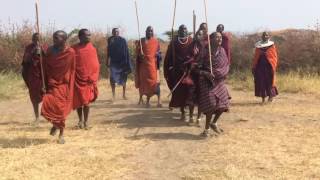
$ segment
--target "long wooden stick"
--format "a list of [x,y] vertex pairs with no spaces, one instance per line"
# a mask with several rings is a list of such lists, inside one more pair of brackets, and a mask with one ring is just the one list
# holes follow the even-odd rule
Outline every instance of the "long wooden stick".
[[174,3],[174,7],[173,18],[171,32],[171,41],[172,51],[173,65],[175,62],[175,54],[174,39],[174,28],[175,22],[176,10],[177,0],[175,0]]
[[40,54],[40,67],[41,71],[42,83],[42,87],[44,91],[46,90],[46,86],[45,82],[43,64],[42,47],[41,39],[40,28],[39,13],[38,0],[37,0],[35,4],[36,12],[36,28],[38,35],[39,33],[39,38]]
[[182,82],[182,81],[185,77],[186,73],[185,71],[184,73],[176,84],[170,92],[168,96],[166,97],[170,97],[177,88]]
[[136,16],[137,20],[138,33],[140,46],[141,55],[144,55],[142,47],[142,44],[140,32],[140,23],[139,19],[138,10],[137,1],[135,1]]
[[207,27],[207,36],[208,42],[209,54],[210,66],[210,70],[211,74],[213,74],[212,63],[211,46],[209,31],[208,32],[209,28],[208,22],[207,9],[207,1],[205,0],[204,1],[205,15]]
[[196,35],[196,15],[194,9],[193,11],[193,35],[194,39]]

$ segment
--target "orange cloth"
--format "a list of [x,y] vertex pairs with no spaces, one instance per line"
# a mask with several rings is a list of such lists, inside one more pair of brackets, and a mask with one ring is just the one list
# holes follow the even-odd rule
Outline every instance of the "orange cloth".
[[[265,54],[267,59],[271,66],[273,71],[273,85],[271,86],[275,87],[276,85],[275,80],[276,82],[276,71],[278,63],[278,58],[277,51],[275,45],[273,45],[267,49],[266,54]],[[255,51],[255,53],[252,68],[255,69],[256,65],[257,65],[261,55],[263,54],[263,52],[260,48],[256,48]]]
[[89,44],[83,45],[78,44],[72,47],[74,48],[76,55],[76,67],[75,84],[75,88],[73,102],[73,109],[79,108],[84,105],[88,105],[91,102],[95,101],[98,95],[97,81],[98,82],[100,66],[96,50],[92,43],[87,43]]
[[136,68],[135,85],[139,90],[140,95],[144,95],[151,96],[155,94],[156,93],[157,83],[157,62],[156,55],[158,51],[159,43],[157,39],[156,38],[152,38],[148,40],[147,41],[144,37],[142,40],[142,47],[144,55],[144,59],[142,59],[140,47],[140,43],[137,43],[136,54],[137,52]]
[[49,121],[57,127],[60,128],[64,128],[65,124],[66,116],[71,112],[73,103],[74,82],[75,76],[75,65],[76,61],[75,52],[71,47],[67,47],[61,52],[54,54],[53,52],[54,50],[52,46],[48,51],[47,55],[44,59],[44,65],[47,88],[47,91],[43,98],[43,102],[41,110],[41,114]]

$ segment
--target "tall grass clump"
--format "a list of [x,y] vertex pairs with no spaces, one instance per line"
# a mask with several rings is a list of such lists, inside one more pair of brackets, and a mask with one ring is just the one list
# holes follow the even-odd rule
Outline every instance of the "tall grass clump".
[[5,72],[0,72],[0,100],[13,99],[24,96],[26,91],[25,91],[26,89],[24,83],[20,74],[18,74],[12,71],[9,71]]
[[[311,94],[320,95],[320,76],[316,73],[309,73],[298,71],[290,71],[292,72],[282,73],[278,73],[276,77],[276,85],[279,90],[280,93],[296,93]],[[239,71],[235,71],[230,74],[227,81],[235,90],[248,91],[254,91],[254,80],[253,76],[250,71],[245,71],[241,72]]]

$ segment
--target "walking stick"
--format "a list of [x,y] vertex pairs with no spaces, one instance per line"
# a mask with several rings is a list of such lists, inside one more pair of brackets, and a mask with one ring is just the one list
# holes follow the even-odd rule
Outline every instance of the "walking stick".
[[138,10],[137,1],[135,1],[135,5],[136,13],[137,23],[138,31],[139,41],[140,47],[141,55],[144,55],[142,47],[142,43],[140,33],[140,23],[139,19]]
[[207,34],[208,44],[209,54],[210,66],[210,70],[211,74],[213,74],[212,63],[211,49],[211,45],[209,31],[208,32],[209,28],[208,22],[207,11],[207,0],[204,0],[205,15],[207,27]]
[[175,64],[175,54],[174,39],[174,27],[175,23],[176,9],[177,0],[174,1],[174,6],[173,19],[171,31],[171,40],[172,52],[173,64]]
[[170,97],[177,88],[181,83],[187,73],[185,71],[184,73],[179,80],[172,90],[170,92],[168,96],[166,97]]
[[193,35],[194,39],[196,35],[196,15],[194,9],[193,11]]
[[39,35],[39,39],[40,53],[40,65],[42,81],[42,88],[45,93],[46,90],[46,86],[44,76],[43,62],[42,49],[40,29],[39,14],[39,10],[38,3],[39,5],[39,0],[36,0],[35,6],[36,12],[36,30]]

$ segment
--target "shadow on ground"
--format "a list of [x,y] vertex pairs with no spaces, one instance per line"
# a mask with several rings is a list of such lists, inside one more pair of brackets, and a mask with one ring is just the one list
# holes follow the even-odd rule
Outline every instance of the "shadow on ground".
[[111,120],[106,121],[102,121],[102,124],[108,124],[113,123],[119,125],[116,127],[120,128],[135,129],[133,128],[155,127],[178,127],[185,126],[188,124],[185,122],[180,120],[179,118],[179,114],[168,110],[162,109],[150,108],[152,109],[140,109],[128,110],[118,111],[115,113],[122,114],[134,114],[127,116],[123,117],[118,120],[110,121]]
[[198,134],[194,135],[196,134],[183,133],[179,132],[177,133],[150,133],[139,135],[132,136],[127,138],[127,139],[134,140],[144,139],[145,138],[153,140],[202,140],[206,139],[202,137]]
[[39,144],[44,144],[48,143],[49,140],[48,139],[32,138],[24,138],[6,139],[0,138],[0,147],[3,148],[26,148],[30,146],[41,145]]

